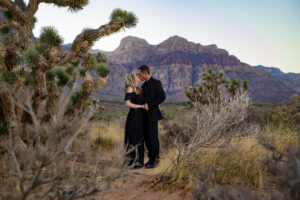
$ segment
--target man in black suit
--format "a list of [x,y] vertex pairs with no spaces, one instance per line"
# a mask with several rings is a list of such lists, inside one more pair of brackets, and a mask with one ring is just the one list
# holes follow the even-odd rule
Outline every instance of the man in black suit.
[[140,79],[145,81],[142,87],[144,95],[145,101],[146,106],[144,126],[145,126],[145,137],[144,137],[146,145],[148,152],[149,161],[145,165],[146,168],[154,168],[158,164],[159,160],[159,150],[158,127],[158,121],[162,119],[163,117],[159,109],[159,105],[165,100],[166,96],[160,81],[153,78],[150,74],[150,70],[147,65],[143,65],[138,68],[138,75]]

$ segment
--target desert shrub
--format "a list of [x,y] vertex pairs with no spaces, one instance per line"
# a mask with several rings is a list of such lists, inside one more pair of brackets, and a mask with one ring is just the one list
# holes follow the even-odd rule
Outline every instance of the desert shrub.
[[284,199],[299,199],[300,195],[299,191],[300,189],[300,170],[299,166],[300,161],[299,157],[300,153],[299,146],[300,148],[300,137],[298,132],[294,128],[290,128],[284,125],[276,126],[272,125],[268,125],[264,130],[264,134],[258,138],[259,142],[270,152],[264,162],[268,169],[268,174],[271,185],[275,185],[276,188],[284,194]]
[[269,116],[269,120],[273,125],[280,126],[286,126],[292,128],[296,128],[299,132],[300,130],[300,96],[295,94],[296,95],[293,95],[289,101],[286,101],[282,103],[279,107],[271,110]]
[[181,117],[177,120],[175,122],[171,122],[165,125],[166,132],[170,137],[170,143],[177,144],[181,144],[189,148],[190,151],[194,147],[205,147],[213,144],[217,142],[219,146],[222,143],[230,140],[232,136],[243,135],[248,135],[247,131],[250,130],[248,126],[244,121],[247,116],[247,111],[249,104],[249,99],[247,95],[243,94],[237,96],[234,98],[227,101],[217,104],[202,105],[201,112],[199,112],[196,110],[192,110],[187,114]]
[[271,185],[273,180],[272,168],[276,168],[279,166],[274,162],[270,162],[269,159],[286,160],[286,155],[289,149],[293,149],[300,146],[299,135],[296,130],[285,126],[279,127],[270,125],[261,127],[246,121],[249,109],[249,100],[244,93],[220,104],[216,104],[202,105],[200,112],[196,109],[188,114],[180,117],[175,121],[168,122],[164,127],[164,133],[163,142],[167,143],[170,149],[168,154],[165,159],[161,161],[159,167],[155,170],[155,174],[161,178],[159,180],[177,181],[183,183],[190,187],[194,187],[198,181],[205,183],[214,180],[214,184],[226,184],[233,185],[240,184],[258,188],[267,187]]
[[161,112],[163,116],[163,120],[168,121],[172,120],[173,118],[174,120],[174,115],[169,112],[168,111],[168,110],[164,108],[160,108]]
[[95,122],[92,124],[91,129],[88,135],[89,135],[89,139],[91,144],[94,149],[98,149],[100,147],[110,150],[119,147],[123,150],[124,140],[124,132],[123,119],[122,121],[108,122],[101,121]]
[[[21,106],[31,123],[24,124],[23,129],[13,131],[17,134],[2,135],[0,142],[0,146],[5,152],[1,154],[0,171],[2,176],[0,180],[0,196],[4,199],[71,199],[84,197],[107,189],[112,181],[120,176],[124,169],[108,173],[106,169],[100,166],[101,162],[101,158],[99,152],[93,151],[87,133],[90,127],[90,120],[99,105],[91,105],[81,112],[75,113],[71,117],[65,114],[66,109],[72,102],[71,98],[75,91],[71,90],[65,90],[59,98],[59,107],[54,111],[45,119],[37,117],[33,109],[32,101],[33,93],[29,90],[25,90],[17,93],[12,90],[9,96],[14,103]],[[111,165],[106,168],[113,166]]]
[[264,146],[267,149],[282,156],[287,154],[290,150],[295,149],[300,145],[300,138],[299,133],[292,128],[291,128],[284,126],[275,126],[271,124],[267,124],[261,131],[261,133],[257,138],[260,144]]
[[[206,172],[212,168],[218,169],[212,173],[217,178],[219,183],[225,182],[230,183],[244,182],[256,185],[260,185],[260,174],[255,171],[259,171],[260,166],[254,162],[249,168],[258,165],[254,170],[257,176],[247,174],[247,169],[243,170],[243,165],[239,166],[241,164],[239,159],[241,154],[237,152],[244,148],[254,150],[255,145],[245,146],[245,144],[251,140],[240,139],[246,136],[255,134],[258,128],[249,125],[243,122],[247,115],[247,110],[249,103],[249,99],[246,94],[237,95],[229,101],[225,101],[220,104],[211,104],[202,106],[201,112],[196,111],[182,118],[175,122],[171,122],[166,125],[166,135],[170,135],[169,143],[175,150],[175,152],[168,162],[172,166],[168,166],[162,163],[165,167],[158,168],[157,174],[161,173],[173,180],[184,182],[188,185],[193,186],[195,177],[194,172]],[[236,176],[229,174],[233,170],[228,170],[227,166],[236,169]],[[250,152],[249,155],[256,159],[256,152]],[[236,163],[232,161],[236,155]],[[234,142],[235,148],[232,148]],[[237,180],[238,177],[242,180]],[[236,164],[236,166],[231,167]]]
[[[248,97],[246,91],[248,87],[246,82],[243,83],[243,90],[238,81],[232,78],[230,82],[226,81],[222,73],[216,74],[210,69],[203,77],[203,81],[201,85],[196,85],[193,87],[186,87],[185,91],[192,109],[186,115],[182,115],[175,120],[165,123],[162,141],[169,145],[169,152],[165,159],[161,161],[159,167],[155,170],[155,174],[161,177],[157,180],[176,181],[181,182],[190,187],[201,184],[207,184],[223,191],[222,187],[215,187],[218,185],[243,185],[258,188],[266,187],[272,185],[274,173],[272,173],[272,169],[278,169],[278,162],[284,162],[289,149],[297,148],[299,145],[299,133],[296,128],[298,120],[299,98],[294,95],[290,102],[286,102],[281,106],[279,111],[284,113],[284,117],[280,116],[279,120],[269,123],[266,127],[265,123],[268,119],[266,113],[269,108],[260,108],[251,105]],[[214,198],[219,199],[231,199],[230,195],[224,196],[224,192],[221,192],[221,196]],[[224,96],[222,91],[219,89],[224,84],[228,94]],[[256,198],[255,192],[251,197]],[[231,96],[228,100],[225,96]],[[274,107],[274,105],[268,105],[268,107]],[[247,194],[247,190],[243,195]]]
[[156,174],[164,176],[163,178],[172,181],[177,181],[185,184],[189,187],[194,187],[196,182],[200,180],[204,182],[210,181],[212,179],[218,184],[228,184],[233,185],[240,184],[259,187],[263,187],[266,182],[268,181],[266,175],[268,168],[264,164],[265,159],[269,154],[268,150],[261,145],[254,138],[248,137],[238,139],[241,141],[233,141],[221,148],[203,148],[199,147],[193,157],[187,157],[184,152],[181,152],[176,148],[169,150],[169,155],[163,160],[161,162],[159,166],[156,170]]
[[247,118],[245,119],[246,123],[250,123],[258,125],[263,128],[264,127],[268,124],[270,113],[270,111],[276,107],[276,104],[270,103],[253,103],[249,106],[248,113],[249,113]]

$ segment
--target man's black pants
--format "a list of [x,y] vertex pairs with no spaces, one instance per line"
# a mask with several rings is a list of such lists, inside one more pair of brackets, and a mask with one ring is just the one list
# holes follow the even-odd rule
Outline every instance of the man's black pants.
[[148,152],[149,161],[152,162],[158,161],[159,157],[159,148],[158,129],[158,122],[156,121],[151,121],[150,119],[146,119],[145,122],[145,141]]

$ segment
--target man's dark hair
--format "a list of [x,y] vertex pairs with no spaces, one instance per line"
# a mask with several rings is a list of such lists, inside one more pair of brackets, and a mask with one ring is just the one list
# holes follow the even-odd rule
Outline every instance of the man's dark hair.
[[138,69],[139,70],[142,72],[146,72],[146,73],[150,74],[150,70],[149,66],[145,65],[141,65]]

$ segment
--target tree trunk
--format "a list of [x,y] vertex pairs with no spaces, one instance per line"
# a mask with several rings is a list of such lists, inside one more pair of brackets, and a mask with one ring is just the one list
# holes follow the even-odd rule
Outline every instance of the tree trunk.
[[5,117],[5,122],[7,125],[8,134],[9,133],[13,133],[11,134],[16,135],[20,129],[21,123],[21,118],[16,115],[21,113],[19,112],[15,112],[20,109],[18,108],[16,108],[16,104],[13,101],[11,97],[9,91],[8,93],[7,89],[2,89],[0,93],[1,94],[0,96],[1,102],[0,100],[2,110]]
[[39,69],[35,69],[33,73],[34,77],[34,81],[35,93],[33,100],[33,107],[38,119],[40,119],[42,118],[44,113],[45,113],[46,100],[48,95],[46,85],[46,79],[45,74],[42,70],[38,68]]
[[48,86],[48,94],[47,109],[49,113],[49,114],[53,115],[53,114],[57,113],[57,109],[59,105],[60,96],[62,91],[62,87],[59,87],[56,82],[52,81],[51,81]]
[[90,75],[86,75],[85,79],[84,80],[82,88],[83,90],[83,96],[79,100],[75,108],[76,108],[77,111],[80,111],[83,105],[88,99],[92,92],[92,85],[93,81],[91,76]]

